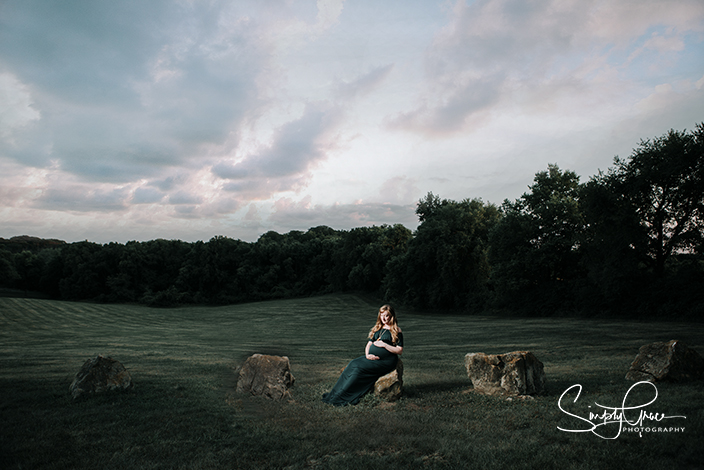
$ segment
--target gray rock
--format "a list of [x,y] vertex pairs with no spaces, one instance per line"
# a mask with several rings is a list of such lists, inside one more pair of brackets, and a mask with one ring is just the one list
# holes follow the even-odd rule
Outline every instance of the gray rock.
[[696,351],[687,347],[683,342],[676,340],[672,340],[668,342],[657,342],[641,346],[639,352],[626,375],[626,380],[656,382],[668,380],[673,381],[686,381],[699,379],[704,376],[704,358]]
[[469,377],[476,392],[489,395],[505,395],[514,396],[540,394],[545,390],[545,376],[543,364],[529,351],[517,351],[508,353],[495,355],[489,355],[482,353],[470,353],[465,356],[465,366]]
[[255,354],[248,358],[240,370],[236,390],[241,393],[249,393],[253,395],[262,395],[274,399],[280,399],[286,397],[290,397],[289,389],[293,386],[295,379],[291,373],[289,359],[285,356],[278,356]]
[[374,394],[380,398],[389,401],[395,401],[399,399],[402,393],[403,385],[403,364],[400,358],[395,370],[394,370],[376,380],[374,387]]
[[74,399],[86,394],[102,393],[109,391],[129,390],[134,386],[130,374],[120,362],[109,357],[99,355],[94,358],[87,360],[77,374],[69,389]]

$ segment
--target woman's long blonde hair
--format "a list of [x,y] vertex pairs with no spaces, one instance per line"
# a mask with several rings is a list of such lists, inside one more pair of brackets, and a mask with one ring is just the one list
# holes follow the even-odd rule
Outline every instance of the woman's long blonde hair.
[[379,310],[375,326],[370,330],[368,337],[370,339],[372,339],[374,334],[378,331],[383,328],[383,324],[381,320],[381,314],[384,312],[388,312],[391,318],[390,323],[390,331],[392,336],[392,340],[395,345],[398,340],[398,336],[401,330],[398,326],[397,322],[396,315],[394,308],[388,304],[384,304]]

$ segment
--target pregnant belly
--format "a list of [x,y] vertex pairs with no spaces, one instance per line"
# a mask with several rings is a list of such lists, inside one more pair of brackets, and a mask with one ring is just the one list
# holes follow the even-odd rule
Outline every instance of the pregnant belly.
[[384,348],[381,348],[376,346],[372,344],[369,349],[369,353],[373,355],[377,356],[381,359],[385,359],[394,355]]

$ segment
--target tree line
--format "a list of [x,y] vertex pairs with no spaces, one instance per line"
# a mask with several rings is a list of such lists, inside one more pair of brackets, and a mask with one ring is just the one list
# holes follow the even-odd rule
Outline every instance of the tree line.
[[615,158],[613,166],[582,183],[575,173],[552,165],[536,174],[532,185],[520,198],[497,205],[477,199],[446,200],[430,192],[418,202],[416,211],[420,224],[413,233],[402,225],[386,225],[337,230],[324,226],[282,234],[267,231],[254,243],[217,236],[206,242],[189,243],[176,240],[99,244],[86,241],[70,244],[17,237],[0,244],[0,282],[3,287],[40,292],[55,299],[142,303],[158,307],[192,303],[219,304],[296,297],[348,291],[367,291],[403,305],[454,311],[482,311],[502,309],[533,314],[580,312],[587,314],[622,314],[701,319],[704,300],[704,122],[691,131],[670,131],[656,138],[641,141],[627,159]]
[[67,244],[47,243],[21,236],[6,241],[0,249],[0,278],[4,287],[43,294],[52,298],[66,300],[88,300],[102,302],[135,302],[155,306],[171,306],[190,303],[221,304],[306,296],[350,290],[376,292],[381,286],[387,261],[404,250],[413,233],[402,225],[360,227],[347,231],[323,226],[281,234],[271,231],[263,234],[254,244],[217,235],[207,242],[200,241],[193,243],[175,240],[99,244],[87,241]]

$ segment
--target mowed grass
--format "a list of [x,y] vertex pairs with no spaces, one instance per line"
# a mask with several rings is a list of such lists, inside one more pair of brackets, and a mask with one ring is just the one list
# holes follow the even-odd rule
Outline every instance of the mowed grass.
[[[704,354],[704,324],[695,324],[563,318],[519,318],[453,315],[440,312],[398,311],[404,334],[405,393],[402,400],[389,404],[368,395],[357,407],[333,408],[319,401],[321,394],[331,388],[345,363],[363,353],[366,335],[376,316],[378,301],[351,294],[210,308],[153,309],[137,306],[58,302],[34,299],[0,298],[0,469],[59,468],[223,468],[410,469],[414,468],[557,469],[704,468],[704,397],[702,382],[657,384],[658,399],[646,410],[685,417],[654,424],[686,428],[678,433],[623,433],[610,441],[589,433],[567,433],[556,428],[585,429],[584,424],[558,409],[559,396],[571,385],[582,384],[583,392],[576,404],[572,393],[564,407],[581,416],[596,409],[595,404],[618,407],[631,384],[624,377],[641,344],[678,339]],[[502,353],[516,350],[530,350],[545,364],[548,392],[531,400],[488,397],[473,393],[462,362],[468,352]],[[254,352],[289,356],[295,381],[291,400],[278,402],[235,394],[236,369]],[[68,388],[84,361],[99,354],[120,360],[132,374],[134,390],[72,400]],[[632,391],[628,403],[648,403],[653,392],[642,388]]]

